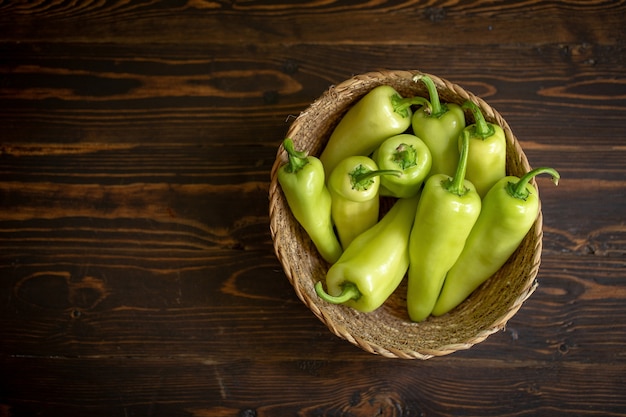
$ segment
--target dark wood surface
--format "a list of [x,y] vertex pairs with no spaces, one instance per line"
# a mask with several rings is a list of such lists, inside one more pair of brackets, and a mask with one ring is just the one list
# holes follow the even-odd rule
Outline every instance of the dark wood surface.
[[[626,227],[624,223],[626,135],[626,4],[622,1],[421,1],[262,1],[212,0],[104,2],[78,1],[0,2],[0,416],[107,416],[626,416]],[[378,69],[416,69],[444,77],[483,97],[507,119],[533,166],[553,166],[563,175],[560,185],[554,188],[546,177],[539,180],[546,233],[538,288],[505,329],[470,349],[427,361],[388,359],[367,353],[336,337],[298,300],[274,254],[268,224],[268,177],[277,149],[294,117],[330,86],[355,74]]]

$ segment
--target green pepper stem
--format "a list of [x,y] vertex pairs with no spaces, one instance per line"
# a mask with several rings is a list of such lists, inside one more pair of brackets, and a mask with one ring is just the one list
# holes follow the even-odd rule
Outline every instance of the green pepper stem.
[[405,170],[416,165],[417,163],[417,152],[414,147],[405,143],[401,143],[395,150],[393,157],[393,162],[400,166],[402,170]]
[[540,167],[532,170],[528,172],[517,181],[516,183],[510,182],[507,185],[507,191],[511,197],[524,200],[528,197],[529,193],[526,186],[531,179],[540,174],[546,173],[552,175],[552,181],[557,186],[561,175],[554,169],[549,167]]
[[483,139],[486,139],[491,136],[494,135],[495,131],[494,126],[488,123],[485,119],[480,109],[473,101],[467,100],[461,107],[466,110],[470,110],[473,115],[474,119],[474,123],[473,132],[477,136]]
[[465,195],[468,191],[464,184],[465,174],[466,174],[469,146],[470,135],[467,130],[463,130],[461,135],[462,143],[459,160],[454,177],[449,179],[444,185],[444,188],[449,192],[461,196]]
[[360,165],[349,173],[351,179],[352,189],[363,190],[367,189],[372,182],[371,180],[375,177],[383,175],[390,175],[401,176],[402,172],[398,170],[369,170],[362,165]]
[[362,296],[357,286],[353,283],[347,282],[342,285],[342,291],[340,295],[336,296],[330,295],[324,291],[323,286],[321,281],[318,281],[315,286],[315,290],[318,296],[325,301],[334,304],[341,304],[346,302],[350,300],[356,300]]
[[431,108],[431,103],[426,99],[422,97],[414,97],[404,98],[399,95],[400,94],[396,94],[391,97],[392,106],[395,112],[405,117],[409,116],[407,112],[410,107],[414,105],[422,105]]
[[288,155],[288,164],[286,168],[286,172],[292,173],[297,172],[309,163],[306,152],[302,151],[296,151],[293,142],[291,138],[286,138],[283,143],[283,146],[286,151]]
[[447,112],[447,108],[441,104],[436,86],[433,81],[428,75],[418,74],[413,77],[413,81],[416,82],[421,81],[426,86],[430,98],[430,102],[431,116],[437,118]]

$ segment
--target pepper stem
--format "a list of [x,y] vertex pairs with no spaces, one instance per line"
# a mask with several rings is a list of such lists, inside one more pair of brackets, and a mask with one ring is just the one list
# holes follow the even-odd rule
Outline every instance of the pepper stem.
[[287,172],[292,173],[297,172],[309,163],[306,152],[302,151],[296,151],[293,142],[291,138],[286,138],[283,143],[283,146],[288,155],[288,163],[286,169]]
[[342,285],[342,291],[340,295],[336,296],[330,295],[324,291],[323,286],[321,281],[318,281],[315,286],[315,290],[318,296],[325,301],[334,304],[341,304],[346,302],[350,300],[356,300],[362,296],[357,286],[353,283],[347,282]]
[[373,178],[378,176],[385,175],[390,175],[401,176],[402,172],[398,170],[370,170],[366,167],[362,165],[358,165],[354,170],[349,173],[351,180],[351,184],[353,189],[360,190],[365,190],[373,183]]
[[488,123],[485,119],[480,109],[473,101],[467,100],[461,107],[466,110],[470,110],[474,118],[474,122],[473,133],[477,136],[483,139],[486,139],[491,136],[494,135],[495,131],[494,126]]
[[426,99],[422,97],[414,97],[404,98],[399,95],[400,94],[396,94],[391,97],[392,106],[395,112],[405,117],[409,116],[408,115],[408,110],[411,106],[416,105],[422,105],[431,108],[431,103]]
[[416,82],[420,81],[425,84],[429,94],[430,100],[431,117],[437,118],[447,112],[447,108],[440,101],[438,93],[436,86],[433,81],[428,75],[418,74],[413,77],[413,81]]
[[464,185],[464,181],[466,172],[469,148],[470,133],[464,128],[461,135],[462,143],[462,148],[461,146],[459,161],[454,177],[450,178],[444,185],[444,188],[449,192],[461,196],[465,195],[468,190]]
[[532,170],[528,172],[517,181],[516,183],[510,182],[507,185],[507,191],[511,197],[524,200],[528,197],[529,193],[526,186],[531,179],[540,174],[546,173],[552,175],[552,181],[557,186],[561,175],[554,169],[549,167],[540,167]]
[[393,157],[393,162],[399,166],[403,170],[405,170],[416,165],[417,163],[417,152],[414,147],[405,143],[401,143],[395,150]]

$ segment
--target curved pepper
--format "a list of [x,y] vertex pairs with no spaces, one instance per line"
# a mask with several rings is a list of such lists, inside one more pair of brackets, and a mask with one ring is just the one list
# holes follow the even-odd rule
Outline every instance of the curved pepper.
[[465,130],[470,133],[470,148],[468,159],[466,178],[474,184],[479,195],[483,197],[496,182],[506,175],[506,139],[503,129],[497,125],[486,121],[482,113],[477,105],[470,101],[463,103],[463,108],[471,111],[474,117],[475,123],[466,127]]
[[340,162],[332,172],[328,180],[328,187],[331,197],[331,216],[343,249],[347,248],[354,238],[377,223],[379,218],[379,201],[378,194],[381,175],[390,174],[399,175],[399,171],[379,170],[376,164],[371,158],[364,156],[351,156]]
[[388,213],[374,226],[358,236],[346,250],[337,262],[331,266],[327,273],[326,280],[327,292],[325,292],[321,281],[317,282],[315,289],[319,297],[328,302],[335,304],[344,304],[362,312],[371,312],[380,307],[399,285],[406,273],[409,264],[408,241],[415,215],[416,206],[420,195],[410,198],[397,200]]
[[431,78],[425,75],[417,75],[412,79],[416,82],[420,81],[424,83],[429,93],[430,101],[414,112],[412,119],[412,127],[414,134],[423,140],[429,148],[432,156],[432,166],[430,175],[442,174],[453,176],[456,171],[457,163],[459,159],[458,138],[465,125],[465,118],[463,110],[459,105],[452,103],[443,104],[440,101],[436,87]]
[[330,263],[334,263],[342,253],[342,248],[334,232],[331,217],[331,199],[330,194],[325,184],[325,177],[322,165],[318,159],[303,152],[296,151],[292,140],[288,138],[283,141],[283,146],[288,155],[288,163],[279,168],[277,179],[280,184],[288,204],[293,215],[309,236],[323,259]]
[[403,102],[399,93],[392,86],[382,85],[374,88],[358,101],[342,118],[333,131],[320,157],[328,177],[337,164],[348,156],[361,155],[370,155],[386,138],[406,131],[410,125],[412,113],[410,107],[412,103]]
[[457,169],[454,178],[441,174],[432,175],[426,182],[416,211],[414,224],[409,243],[410,265],[408,272],[407,306],[410,319],[416,322],[423,321],[430,315],[441,290],[445,276],[460,254],[467,238],[480,212],[481,200],[472,183],[464,179],[467,157],[469,138],[466,133]]
[[558,185],[559,173],[551,168],[538,168],[529,172],[520,179],[513,176],[504,177],[494,185],[483,199],[481,213],[467,240],[466,244],[459,258],[447,274],[442,291],[432,313],[437,316],[447,313],[464,301],[475,289],[500,269],[517,248],[529,231],[537,218],[539,210],[539,200],[536,189],[529,183],[530,179],[541,173],[548,173],[552,175],[554,183]]
[[431,168],[432,162],[431,154],[425,143],[416,136],[408,134],[401,134],[386,139],[374,153],[372,157],[381,170],[398,170],[401,174],[397,176],[386,175],[381,177],[381,183],[380,194],[398,198],[407,198],[416,195],[420,189]]

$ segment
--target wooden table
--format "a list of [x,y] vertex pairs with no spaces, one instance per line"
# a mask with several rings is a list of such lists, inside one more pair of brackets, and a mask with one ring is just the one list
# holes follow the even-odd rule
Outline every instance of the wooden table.
[[[1,2],[0,16],[0,416],[413,416],[626,416],[626,227],[624,223],[626,135],[626,4],[617,1],[437,2],[395,1],[259,1],[192,0],[139,2]],[[483,97],[507,119],[533,166],[552,166],[562,173],[561,185],[554,188],[546,177],[539,180],[546,233],[538,289],[505,328],[471,349],[426,361],[390,359],[370,354],[333,335],[297,298],[274,254],[268,223],[268,176],[278,148],[292,120],[329,87],[355,74],[380,69],[417,69],[444,77]]]

